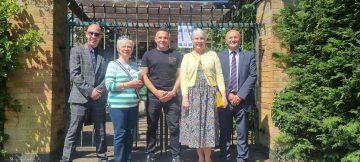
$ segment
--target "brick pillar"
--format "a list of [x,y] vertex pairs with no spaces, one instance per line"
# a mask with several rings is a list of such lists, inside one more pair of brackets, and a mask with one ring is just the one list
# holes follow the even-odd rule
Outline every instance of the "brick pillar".
[[272,159],[273,142],[273,138],[279,134],[279,130],[274,126],[271,116],[271,110],[273,99],[275,95],[279,91],[284,88],[287,82],[288,78],[281,68],[278,68],[275,61],[272,57],[272,52],[281,52],[286,53],[286,49],[281,46],[281,40],[277,37],[275,35],[273,28],[275,24],[274,19],[274,14],[278,14],[284,6],[295,5],[297,0],[263,0],[258,3],[257,10],[256,21],[259,25],[260,29],[260,49],[263,50],[262,56],[260,56],[260,101],[261,105],[260,122],[259,142],[269,150],[269,155]]
[[[22,108],[21,112],[17,113],[7,110],[5,113],[7,120],[5,124],[5,133],[9,134],[9,141],[4,145],[8,155],[5,160],[8,161],[18,160],[33,161],[54,161],[54,152],[61,148],[63,142],[62,137],[64,130],[63,112],[65,105],[64,65],[66,25],[66,13],[67,9],[65,1],[51,0],[40,1],[36,0],[29,0],[25,14],[20,16],[20,20],[15,19],[11,22],[18,26],[20,30],[33,27],[39,30],[43,35],[45,42],[41,44],[33,50],[24,55],[19,58],[20,64],[18,68],[7,80],[7,86],[13,98],[18,100],[22,103]],[[24,2],[19,0],[19,3]]]

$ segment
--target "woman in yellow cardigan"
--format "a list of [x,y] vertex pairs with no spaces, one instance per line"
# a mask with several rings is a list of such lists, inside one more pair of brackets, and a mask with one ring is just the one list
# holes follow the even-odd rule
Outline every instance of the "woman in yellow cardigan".
[[181,89],[183,98],[182,103],[183,108],[182,113],[180,127],[180,140],[181,144],[189,146],[191,148],[197,148],[198,158],[198,162],[211,162],[211,148],[217,146],[219,139],[219,130],[218,117],[215,99],[217,88],[220,90],[225,107],[227,106],[227,100],[225,94],[225,86],[220,62],[217,54],[213,51],[205,51],[206,39],[206,33],[201,29],[196,29],[193,31],[192,40],[194,50],[190,53],[185,54],[181,64]]

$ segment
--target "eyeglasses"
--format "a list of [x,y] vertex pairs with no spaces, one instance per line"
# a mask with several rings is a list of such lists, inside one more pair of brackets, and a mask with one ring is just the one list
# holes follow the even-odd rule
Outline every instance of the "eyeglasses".
[[88,35],[91,36],[99,37],[101,34],[102,33],[92,32],[88,32]]

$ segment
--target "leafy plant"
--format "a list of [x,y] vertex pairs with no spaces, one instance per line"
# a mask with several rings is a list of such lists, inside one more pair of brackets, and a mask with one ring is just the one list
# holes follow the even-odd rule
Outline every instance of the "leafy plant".
[[276,53],[272,56],[286,65],[285,70],[290,78],[289,85],[275,97],[272,109],[272,117],[275,124],[281,131],[281,135],[276,140],[276,152],[280,158],[287,160],[322,161],[360,161],[360,36],[360,2],[351,0],[302,0],[296,7],[283,9],[277,17],[275,30],[282,39],[289,51],[287,55]]
[[[256,5],[254,0],[250,0],[242,1],[238,0],[234,0],[231,2],[238,5],[236,6],[241,6],[241,8],[234,11],[234,17],[228,22],[233,23],[251,23],[255,22]],[[213,42],[211,48],[211,50],[219,52],[227,48],[225,40],[225,36],[228,31],[233,28],[214,28],[208,31],[209,38],[207,39],[212,41]],[[241,33],[242,37],[242,42],[241,46],[242,50],[248,50],[253,51],[255,47],[253,39],[254,39],[254,29],[248,28],[235,28],[233,29],[237,30]]]
[[21,14],[25,11],[25,5],[18,5],[15,0],[0,0],[0,90],[1,88],[0,95],[0,154],[3,155],[6,153],[3,147],[4,144],[9,137],[4,132],[5,112],[5,108],[18,112],[20,111],[21,105],[19,101],[12,99],[6,88],[6,79],[10,73],[14,71],[18,65],[17,57],[21,54],[23,54],[31,49],[31,47],[41,42],[42,40],[40,33],[34,29],[30,29],[26,31],[19,31],[14,25],[9,22],[9,20],[16,17]]

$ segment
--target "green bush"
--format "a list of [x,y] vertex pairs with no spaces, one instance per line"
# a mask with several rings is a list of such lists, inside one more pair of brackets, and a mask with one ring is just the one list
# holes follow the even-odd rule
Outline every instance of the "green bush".
[[[18,64],[17,57],[20,54],[22,54],[31,49],[31,47],[37,44],[42,41],[41,34],[37,31],[33,29],[29,29],[25,31],[20,31],[19,29],[9,22],[9,19],[19,19],[19,15],[25,11],[25,5],[18,5],[16,0],[0,0],[0,156],[5,154],[6,152],[3,147],[4,144],[9,137],[4,132],[5,112],[5,108],[18,112],[20,111],[21,105],[19,101],[12,99],[6,88],[6,79],[9,74],[14,71]],[[23,17],[21,23],[20,21],[20,25],[26,23],[25,19]]]
[[288,55],[273,53],[274,57],[286,65],[285,72],[290,76],[289,85],[275,97],[272,109],[272,117],[275,124],[281,131],[281,135],[276,139],[275,151],[280,158],[287,160],[322,161],[360,161],[360,2],[352,0],[302,0],[296,7],[283,9],[280,14],[276,16],[276,25],[275,30],[283,40],[285,45],[289,50]]

